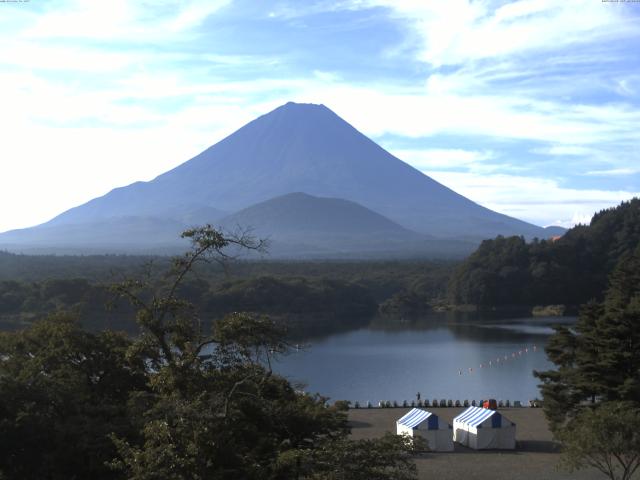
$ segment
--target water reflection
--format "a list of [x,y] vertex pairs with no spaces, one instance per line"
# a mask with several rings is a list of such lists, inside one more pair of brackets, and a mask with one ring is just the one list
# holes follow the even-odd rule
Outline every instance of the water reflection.
[[500,342],[527,341],[531,337],[537,335],[547,337],[554,332],[554,325],[575,323],[576,317],[524,317],[518,318],[499,316],[481,316],[476,313],[471,314],[465,313],[436,313],[416,319],[412,319],[381,317],[374,318],[367,327],[372,330],[388,332],[413,330],[418,331],[433,330],[446,328],[462,340],[471,340],[479,342]]

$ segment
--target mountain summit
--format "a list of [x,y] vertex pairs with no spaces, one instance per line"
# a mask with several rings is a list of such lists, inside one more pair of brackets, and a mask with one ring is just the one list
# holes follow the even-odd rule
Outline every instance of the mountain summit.
[[[487,209],[458,194],[393,156],[323,105],[299,104],[290,102],[254,120],[190,160],[148,182],[140,182],[113,190],[104,196],[67,211],[37,229],[42,233],[39,243],[46,244],[44,231],[105,221],[115,226],[120,219],[134,217],[190,224],[213,222],[258,203],[294,192],[303,192],[312,196],[348,200],[383,216],[406,229],[433,237],[477,240],[498,235],[546,236],[544,229]],[[25,236],[16,231],[0,236],[0,243],[20,244]]]

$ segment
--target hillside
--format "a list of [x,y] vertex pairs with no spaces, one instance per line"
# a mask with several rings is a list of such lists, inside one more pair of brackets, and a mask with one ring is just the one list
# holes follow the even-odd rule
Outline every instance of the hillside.
[[601,211],[595,215],[588,226],[580,225],[571,229],[557,241],[537,241],[528,243],[519,237],[500,237],[482,242],[480,246],[455,272],[449,285],[448,293],[449,301],[455,304],[471,304],[486,307],[502,305],[539,305],[564,304],[576,306],[593,299],[601,299],[607,285],[607,278],[624,255],[632,253],[640,244],[640,199],[635,198],[614,208]]
[[[270,239],[269,251],[272,256],[316,256],[328,251],[335,255],[351,253],[361,256],[374,255],[386,256],[394,252],[412,252],[419,256],[428,250],[433,252],[433,248],[428,248],[431,238],[416,233],[404,228],[381,215],[353,202],[341,199],[316,197],[302,193],[291,193],[254,205],[222,219],[219,223],[223,229],[232,231],[237,228],[250,227],[254,236]],[[462,256],[471,252],[471,245],[459,241],[458,251],[453,248],[448,256]]]
[[258,234],[275,235],[296,235],[305,236],[309,234],[349,234],[357,236],[382,234],[395,238],[417,239],[421,236],[404,228],[381,215],[353,202],[336,198],[321,198],[298,192],[280,196],[252,206],[224,218],[220,222],[223,226],[251,225]]

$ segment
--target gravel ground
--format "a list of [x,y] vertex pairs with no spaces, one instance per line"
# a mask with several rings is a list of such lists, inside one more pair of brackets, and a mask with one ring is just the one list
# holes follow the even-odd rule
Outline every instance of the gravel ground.
[[[504,408],[499,411],[516,424],[517,449],[513,451],[477,451],[455,444],[455,451],[450,453],[438,452],[423,454],[415,459],[420,479],[457,480],[487,479],[496,480],[521,480],[602,479],[607,477],[595,470],[582,470],[571,474],[557,468],[560,457],[557,444],[554,443],[542,410],[529,408]],[[380,437],[387,431],[395,433],[395,421],[407,412],[408,408],[391,408],[387,409],[350,409],[349,414],[353,439]],[[434,408],[430,410],[449,423],[465,408]]]

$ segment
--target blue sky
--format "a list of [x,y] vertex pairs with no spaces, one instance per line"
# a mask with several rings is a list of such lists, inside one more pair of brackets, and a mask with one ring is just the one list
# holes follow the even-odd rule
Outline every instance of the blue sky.
[[594,212],[640,194],[640,3],[563,0],[480,1],[376,0],[306,1],[160,0],[58,1],[0,2],[0,106],[2,174],[0,178],[0,231],[40,223],[73,206],[137,180],[147,180],[187,160],[255,117],[291,100],[324,104],[400,158],[481,205],[540,225],[585,223]]

